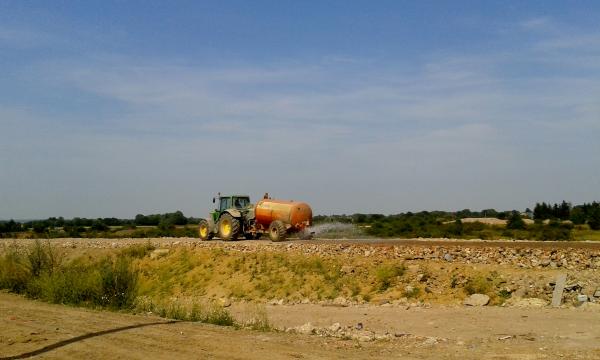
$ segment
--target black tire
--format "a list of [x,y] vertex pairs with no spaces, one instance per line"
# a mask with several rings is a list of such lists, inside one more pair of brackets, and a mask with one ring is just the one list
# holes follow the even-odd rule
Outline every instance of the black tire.
[[209,224],[208,223],[205,219],[201,219],[199,223],[199,236],[202,241],[206,241],[212,239],[214,235],[210,230]]
[[240,231],[240,224],[239,220],[233,217],[230,214],[226,213],[221,216],[218,225],[218,230],[219,236],[221,240],[228,241],[236,240],[238,238]]
[[268,230],[271,241],[276,242],[283,241],[287,238],[286,228],[282,221],[276,220],[274,220],[270,225]]

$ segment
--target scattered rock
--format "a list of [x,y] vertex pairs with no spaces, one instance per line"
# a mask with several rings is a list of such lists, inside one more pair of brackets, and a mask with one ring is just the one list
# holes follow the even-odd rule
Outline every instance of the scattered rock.
[[581,284],[577,283],[573,283],[575,284],[569,284],[564,287],[564,290],[567,291],[576,291],[581,289],[582,288]]
[[444,254],[443,258],[445,261],[452,262],[454,259],[454,257],[448,253]]
[[551,260],[549,258],[545,258],[541,260],[540,265],[544,267],[546,267],[550,265],[551,264]]
[[434,337],[425,337],[427,338],[423,341],[422,345],[426,346],[430,346],[434,345],[438,343],[438,339]]
[[577,295],[577,301],[581,303],[589,302],[588,301],[588,296],[584,294],[581,294]]
[[346,307],[349,305],[349,301],[346,298],[342,297],[338,297],[333,300],[333,304],[339,306]]
[[315,332],[315,327],[309,322],[305,324],[296,328],[296,331],[301,334],[314,334]]
[[490,296],[483,294],[473,294],[467,298],[463,301],[463,304],[469,306],[484,306],[488,304],[490,300]]
[[341,330],[341,326],[340,323],[334,323],[327,329],[330,331],[335,333]]
[[362,322],[360,322],[356,324],[355,329],[357,330],[361,330],[363,329],[363,325]]
[[600,288],[598,289],[594,292],[593,296],[597,298],[600,298]]
[[516,337],[513,335],[505,335],[507,336],[502,336],[498,337],[498,340],[506,340]]

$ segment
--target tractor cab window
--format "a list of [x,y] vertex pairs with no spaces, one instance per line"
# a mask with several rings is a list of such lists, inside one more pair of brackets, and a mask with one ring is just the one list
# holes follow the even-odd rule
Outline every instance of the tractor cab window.
[[235,207],[239,209],[244,208],[249,205],[249,198],[235,198],[234,205]]
[[224,210],[232,207],[231,198],[229,197],[222,197],[224,198],[220,198],[220,210],[222,211]]

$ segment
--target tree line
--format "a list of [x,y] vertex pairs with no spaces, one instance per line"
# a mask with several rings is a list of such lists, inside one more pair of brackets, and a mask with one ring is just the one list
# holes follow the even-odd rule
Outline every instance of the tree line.
[[76,217],[72,219],[66,219],[62,217],[53,217],[43,220],[35,220],[20,222],[14,220],[4,221],[0,221],[0,234],[13,233],[29,231],[40,234],[47,232],[54,229],[63,229],[65,233],[72,235],[76,233],[80,233],[88,230],[98,232],[108,231],[112,227],[156,226],[165,229],[169,229],[179,225],[198,224],[199,218],[187,217],[180,211],[176,211],[171,213],[145,215],[139,214],[133,219],[121,219],[113,217],[91,219]]
[[[472,238],[491,239],[506,238],[552,240],[572,240],[572,230],[575,225],[583,226],[587,224],[591,230],[600,230],[600,203],[595,202],[574,206],[564,201],[556,204],[546,203],[537,203],[533,210],[527,209],[523,212],[515,210],[501,211],[490,209],[475,211],[468,209],[453,212],[433,211],[409,212],[391,215],[375,214],[365,214],[318,216],[314,217],[314,222],[335,222],[355,224],[362,229],[369,235],[380,237],[437,238]],[[462,222],[466,218],[495,218],[506,220],[506,226],[491,225],[480,222]],[[534,220],[534,224],[527,224],[524,219]]]
[[592,230],[600,230],[600,202],[585,203],[581,205],[573,206],[569,203],[565,201],[561,203],[552,204],[543,202],[541,203],[537,203],[534,209],[534,218],[536,221],[551,220],[571,220],[575,225],[588,224]]

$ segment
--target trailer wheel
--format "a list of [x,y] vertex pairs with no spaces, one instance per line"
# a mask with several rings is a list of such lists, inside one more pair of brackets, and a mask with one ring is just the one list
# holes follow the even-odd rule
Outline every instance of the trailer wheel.
[[212,239],[214,235],[210,230],[208,222],[204,219],[201,219],[199,223],[199,236],[202,241],[204,241]]
[[221,217],[218,224],[219,237],[225,241],[236,240],[239,234],[240,230],[240,223],[238,219],[236,219],[229,214],[225,212]]
[[285,226],[282,221],[276,220],[270,224],[270,225],[268,230],[270,239],[274,242],[283,241],[285,240],[287,235]]

